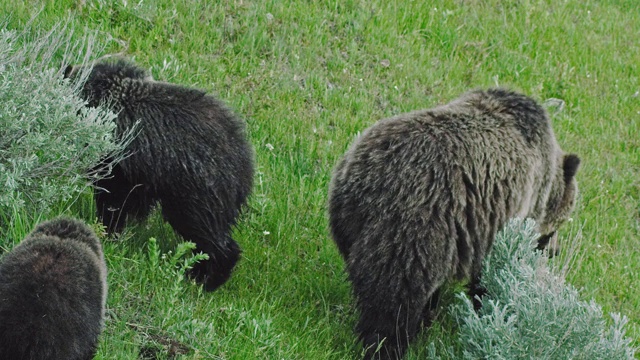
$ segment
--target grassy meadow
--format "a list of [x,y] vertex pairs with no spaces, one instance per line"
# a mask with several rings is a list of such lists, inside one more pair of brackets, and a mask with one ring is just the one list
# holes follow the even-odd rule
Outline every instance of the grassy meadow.
[[[580,289],[584,299],[594,298],[607,312],[620,312],[630,318],[629,335],[640,339],[640,59],[640,4],[635,0],[565,0],[307,1],[95,0],[39,1],[0,0],[0,14],[11,15],[7,26],[18,30],[37,14],[31,26],[46,31],[59,22],[69,19],[78,37],[87,32],[96,32],[110,54],[121,53],[150,70],[155,79],[207,89],[245,118],[256,155],[257,170],[253,194],[234,235],[244,253],[229,283],[210,294],[184,279],[179,269],[188,259],[168,224],[164,224],[158,211],[147,222],[129,227],[120,240],[106,240],[104,244],[109,272],[108,316],[97,359],[356,359],[360,351],[353,329],[357,317],[342,261],[327,229],[326,201],[331,170],[356,134],[383,117],[444,103],[471,89],[500,85],[519,90],[541,101],[553,98],[564,101],[563,109],[552,108],[554,129],[562,148],[583,158],[579,173],[580,199],[571,222],[559,233],[575,259],[566,270],[568,281]],[[442,318],[413,345],[407,359],[425,358],[427,344],[433,340],[447,342],[456,331]],[[89,193],[66,212],[92,222],[96,216]],[[29,225],[18,224],[15,236],[30,230]]]

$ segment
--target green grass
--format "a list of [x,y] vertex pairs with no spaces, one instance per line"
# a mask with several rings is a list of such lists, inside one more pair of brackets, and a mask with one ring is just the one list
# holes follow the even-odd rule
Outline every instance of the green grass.
[[[154,1],[87,0],[83,7],[80,1],[0,1],[0,14],[14,14],[8,25],[17,29],[40,10],[34,26],[46,29],[69,16],[77,31],[97,31],[111,53],[122,52],[150,70],[157,79],[208,89],[245,117],[256,152],[257,174],[251,201],[234,236],[245,250],[230,282],[212,294],[203,293],[176,273],[169,255],[164,259],[148,249],[148,237],[156,237],[162,253],[175,252],[179,242],[157,213],[146,223],[130,228],[123,241],[105,241],[109,273],[108,323],[99,348],[99,359],[135,359],[141,351],[161,359],[340,359],[357,357],[359,350],[353,331],[356,315],[342,261],[328,233],[325,205],[331,169],[356,134],[383,117],[446,102],[473,88],[501,85],[520,90],[542,101],[551,97],[565,100],[565,109],[552,119],[556,135],[564,149],[579,154],[583,161],[578,177],[581,194],[572,222],[563,228],[561,236],[578,239],[579,260],[568,271],[569,282],[580,288],[585,299],[594,298],[608,311],[622,312],[631,319],[630,336],[640,338],[640,97],[639,65],[640,6],[635,0],[583,1],[500,0],[476,1],[242,1],[209,2],[192,0]],[[424,358],[429,340],[446,340],[453,332],[444,317],[415,344],[406,359]],[[88,220],[95,218],[87,197],[72,212]]]

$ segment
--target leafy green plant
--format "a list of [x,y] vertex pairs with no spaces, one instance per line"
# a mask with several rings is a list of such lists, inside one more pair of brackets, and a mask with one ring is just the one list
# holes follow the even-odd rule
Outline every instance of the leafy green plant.
[[[158,281],[168,281],[171,283],[169,300],[170,303],[174,303],[179,300],[183,291],[184,281],[187,272],[199,261],[208,259],[208,255],[203,253],[192,254],[196,247],[195,243],[189,242],[182,242],[177,245],[175,251],[171,250],[166,253],[162,253],[156,239],[152,237],[148,240],[147,247],[149,266],[151,270],[149,273],[151,277],[157,276],[161,277]],[[166,317],[170,317],[170,314],[165,314]]]

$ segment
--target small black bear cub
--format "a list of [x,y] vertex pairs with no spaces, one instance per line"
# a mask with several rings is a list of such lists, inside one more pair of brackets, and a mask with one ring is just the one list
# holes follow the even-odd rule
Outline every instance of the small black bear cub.
[[[110,62],[101,62],[92,67],[81,94],[92,108],[104,103],[116,113],[117,135],[123,135],[138,122],[137,135],[127,148],[128,156],[116,165],[109,176],[95,184],[95,198],[99,216],[110,233],[122,231],[126,218],[145,219],[156,202],[161,204],[163,216],[183,238],[196,244],[196,250],[208,254],[209,259],[196,264],[190,274],[208,290],[212,291],[227,281],[240,255],[240,247],[231,237],[231,231],[251,190],[254,172],[252,147],[248,141],[244,121],[237,117],[219,101],[199,90],[152,80],[141,68],[121,59]],[[65,71],[65,77],[74,78],[82,68],[70,66]]]

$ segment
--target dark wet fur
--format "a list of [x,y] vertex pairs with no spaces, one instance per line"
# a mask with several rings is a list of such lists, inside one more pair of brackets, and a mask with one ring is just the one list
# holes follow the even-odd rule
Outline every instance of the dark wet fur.
[[[117,114],[118,134],[123,134],[139,120],[138,134],[128,148],[130,155],[115,167],[109,177],[96,183],[95,197],[100,217],[110,233],[122,231],[127,219],[145,219],[156,202],[161,204],[163,216],[178,234],[197,245],[196,251],[208,253],[210,259],[196,264],[191,274],[198,282],[203,283],[206,290],[212,291],[227,281],[240,255],[240,247],[231,237],[231,232],[252,188],[253,174],[253,151],[248,141],[244,121],[236,116],[218,100],[202,91],[172,84],[149,80],[145,71],[126,61],[96,64],[92,70],[84,87],[83,95],[91,107],[106,102]],[[71,77],[78,69],[68,68],[65,74]]]

